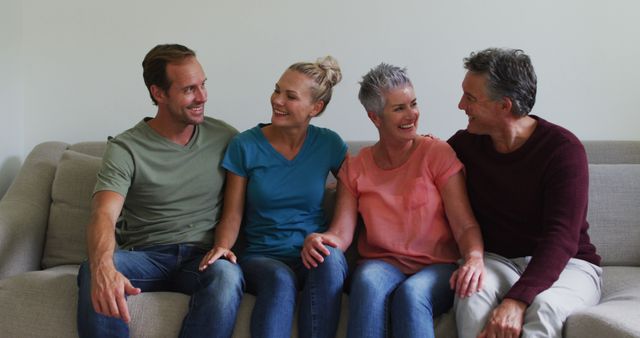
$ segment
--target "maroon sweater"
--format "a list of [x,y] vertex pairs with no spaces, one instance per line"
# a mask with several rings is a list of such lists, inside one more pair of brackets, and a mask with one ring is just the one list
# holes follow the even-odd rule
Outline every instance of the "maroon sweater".
[[486,250],[509,258],[533,256],[530,262],[522,275],[505,296],[530,304],[536,295],[549,288],[558,278],[570,258],[577,258],[599,265],[600,259],[587,234],[588,224],[586,220],[588,197],[588,165],[584,148],[578,139],[568,130],[532,115],[538,122],[536,129],[523,146],[511,153],[505,154],[496,152],[489,136],[471,134],[464,130],[458,131],[448,141],[466,167],[467,185],[471,205],[481,228]]

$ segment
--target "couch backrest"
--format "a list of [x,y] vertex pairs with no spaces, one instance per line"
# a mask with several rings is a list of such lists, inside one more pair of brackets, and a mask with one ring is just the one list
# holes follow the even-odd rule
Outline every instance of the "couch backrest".
[[[631,265],[640,266],[640,141],[585,141],[585,145],[590,163],[590,201],[588,219],[591,227],[589,233],[603,260],[603,265]],[[58,166],[52,188],[52,201],[42,264],[47,267],[65,264],[78,264],[86,257],[85,229],[89,219],[91,193],[95,182],[95,174],[99,168],[100,160],[105,148],[105,142],[84,142],[71,145],[64,154]],[[348,142],[350,153],[354,154],[363,146],[374,144],[370,141]]]
[[45,243],[41,265],[45,268],[68,264],[78,264],[86,258],[86,226],[89,222],[92,192],[96,181],[96,175],[101,165],[101,157],[105,148],[105,142],[85,142],[69,146],[63,153],[58,163],[51,190],[51,203]]

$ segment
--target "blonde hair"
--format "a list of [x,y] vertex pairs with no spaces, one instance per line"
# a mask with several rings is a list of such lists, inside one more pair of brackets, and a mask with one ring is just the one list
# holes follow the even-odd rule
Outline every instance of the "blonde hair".
[[305,75],[312,79],[316,85],[312,89],[312,101],[316,102],[320,99],[324,104],[322,109],[318,115],[319,115],[324,111],[331,99],[332,93],[332,88],[341,81],[342,77],[341,70],[336,59],[331,56],[325,56],[316,60],[316,62],[299,62],[292,65],[287,69],[296,71]]

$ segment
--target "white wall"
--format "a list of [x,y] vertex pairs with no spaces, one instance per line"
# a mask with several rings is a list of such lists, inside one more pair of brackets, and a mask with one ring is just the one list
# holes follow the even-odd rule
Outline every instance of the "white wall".
[[0,197],[2,197],[19,169],[22,162],[23,142],[24,133],[23,122],[23,83],[21,75],[21,21],[20,0],[4,0],[0,6],[0,52]]
[[[38,143],[49,140],[67,141],[102,140],[131,126],[142,118],[155,114],[142,80],[140,63],[145,53],[156,44],[171,42],[183,43],[196,50],[208,76],[209,100],[206,114],[224,119],[242,131],[270,118],[268,99],[275,81],[290,63],[329,54],[340,60],[345,79],[335,89],[334,98],[324,115],[313,123],[334,129],[347,140],[373,139],[378,136],[356,99],[359,78],[373,66],[383,61],[408,67],[422,110],[420,131],[445,138],[465,125],[465,115],[456,108],[463,76],[462,59],[472,51],[492,46],[521,48],[531,56],[538,74],[538,100],[533,112],[567,127],[582,139],[640,139],[640,114],[636,98],[640,53],[640,22],[637,18],[640,2],[632,0],[567,0],[563,1],[471,0],[438,1],[430,0],[334,0],[312,1],[299,0],[131,1],[88,1],[84,0],[45,1],[23,0],[19,40],[11,39],[11,47],[20,46],[17,51],[7,53],[10,59],[20,59],[25,66],[16,83],[24,82],[24,128],[15,132],[22,134],[25,153]],[[3,76],[0,81],[11,92],[21,90]],[[16,31],[13,18],[10,23],[0,24]]]

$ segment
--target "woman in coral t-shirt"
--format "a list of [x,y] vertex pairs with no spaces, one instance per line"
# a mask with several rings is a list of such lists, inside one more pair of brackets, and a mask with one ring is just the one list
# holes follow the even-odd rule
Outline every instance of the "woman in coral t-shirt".
[[[336,247],[344,251],[351,244],[359,212],[365,224],[358,238],[358,250],[362,258],[352,276],[348,330],[348,337],[415,337],[434,336],[432,318],[448,310],[453,302],[453,288],[463,298],[481,289],[484,271],[482,242],[480,230],[471,210],[465,188],[463,166],[447,143],[428,136],[417,135],[419,112],[413,87],[404,69],[382,63],[363,77],[359,98],[379,133],[380,139],[375,145],[362,149],[358,155],[346,160],[339,173],[338,195],[335,215],[328,231],[322,234],[314,233],[307,237],[302,253],[304,263],[310,268],[318,266],[329,253],[325,245]],[[458,269],[456,263],[461,257],[464,261]]]

